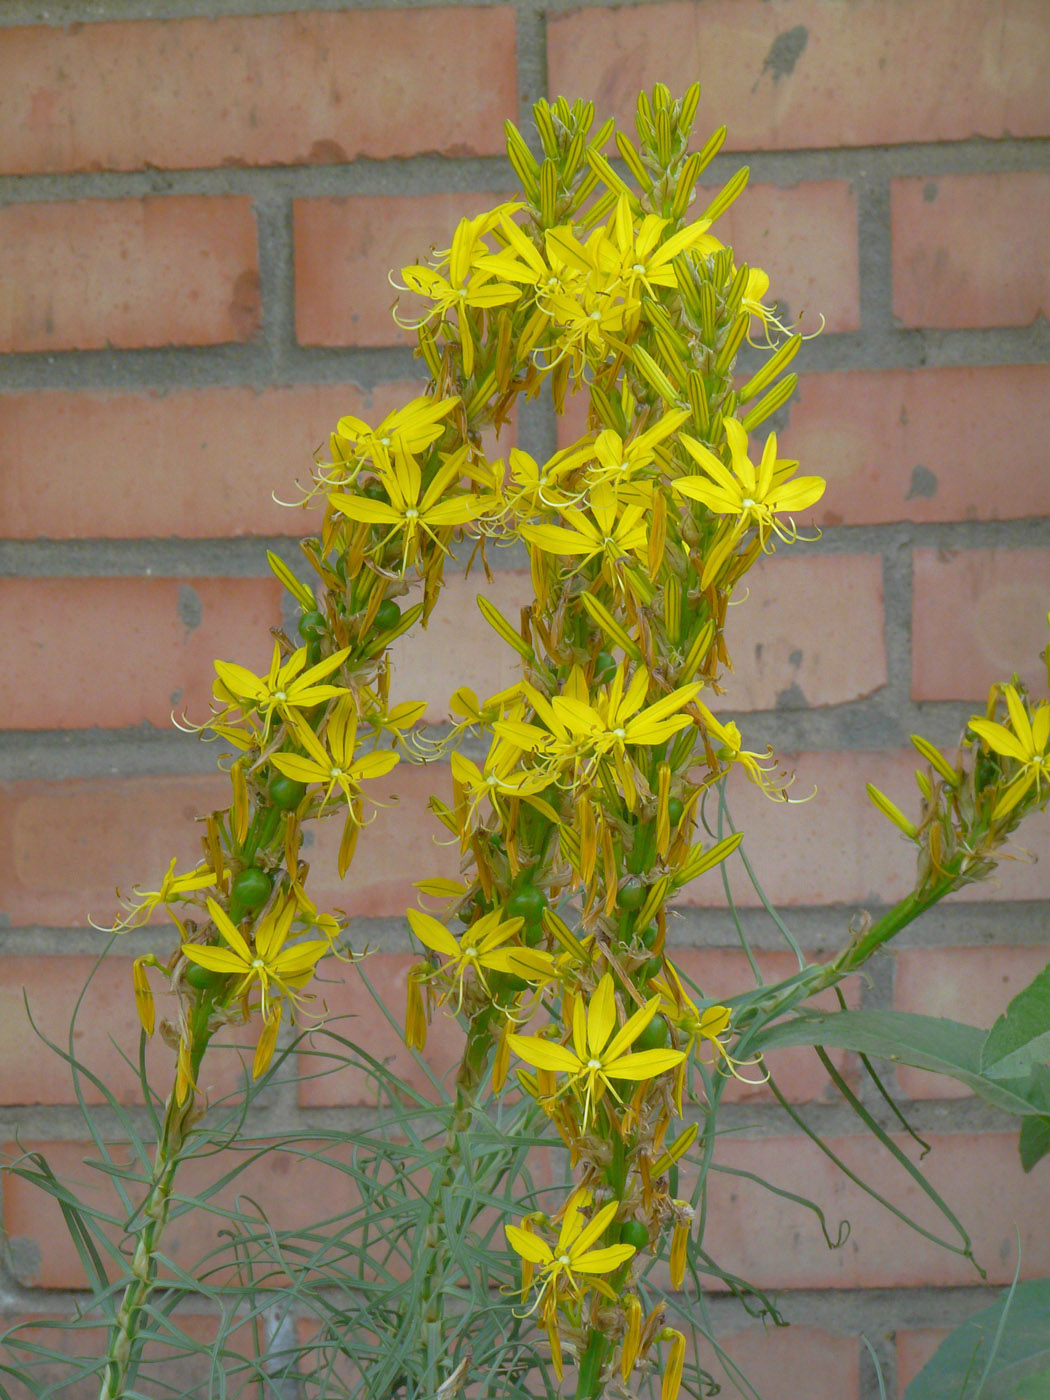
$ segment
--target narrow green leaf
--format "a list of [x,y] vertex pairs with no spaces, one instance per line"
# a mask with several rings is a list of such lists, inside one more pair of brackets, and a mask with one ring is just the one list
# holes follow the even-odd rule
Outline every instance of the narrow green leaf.
[[990,1079],[981,1069],[981,1048],[985,1037],[980,1028],[949,1020],[893,1011],[851,1011],[817,1015],[809,1013],[764,1029],[748,1040],[749,1051],[767,1051],[788,1046],[813,1045],[850,1050],[950,1076],[972,1089],[975,1093],[1008,1112],[1023,1116],[1046,1112],[1046,1107],[1023,1080]]

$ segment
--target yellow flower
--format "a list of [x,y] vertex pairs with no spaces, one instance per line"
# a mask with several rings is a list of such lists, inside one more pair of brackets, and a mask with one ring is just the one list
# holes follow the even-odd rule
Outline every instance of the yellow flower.
[[391,749],[378,750],[356,757],[356,713],[352,696],[346,696],[333,710],[325,731],[328,751],[307,724],[294,727],[294,739],[307,751],[305,756],[282,752],[271,755],[271,763],[284,775],[301,782],[327,785],[322,807],[329,801],[336,786],[342,791],[356,820],[358,814],[359,782],[383,776],[399,763],[399,756]]
[[473,332],[466,308],[487,309],[519,300],[522,289],[510,283],[493,280],[492,257],[482,240],[510,206],[503,207],[472,219],[462,219],[456,230],[448,253],[441,263],[447,266],[448,276],[430,267],[418,265],[404,267],[401,274],[406,288],[423,296],[435,305],[421,320],[414,322],[394,318],[404,327],[416,328],[436,316],[444,317],[455,311],[462,350],[464,371],[468,377],[473,372],[474,350]]
[[295,711],[311,708],[338,695],[347,693],[347,687],[319,683],[339,667],[351,650],[346,648],[324,659],[304,672],[308,649],[302,647],[294,652],[282,667],[280,659],[280,644],[275,642],[270,671],[264,679],[241,666],[216,659],[214,664],[217,676],[214,692],[220,700],[231,701],[243,710],[258,710],[264,719],[263,744],[267,743],[275,712],[287,722],[294,721]]
[[1019,771],[999,799],[992,813],[992,820],[997,821],[1015,808],[1034,784],[1038,801],[1044,783],[1050,785],[1050,702],[1044,702],[1036,708],[1030,720],[1020,696],[1015,686],[1007,684],[999,687],[1006,701],[1012,729],[989,719],[973,718],[968,726],[996,753],[1019,764]]
[[[354,479],[363,462],[369,461],[379,470],[389,470],[392,452],[398,451],[416,455],[441,437],[446,427],[441,421],[460,400],[456,395],[439,401],[422,395],[391,413],[374,429],[363,420],[349,414],[341,418],[332,437],[332,449],[338,460],[328,465],[335,468],[351,467],[349,471],[340,473],[339,484],[346,484]],[[323,470],[321,479],[336,483],[334,478],[324,476]]]
[[[182,896],[213,886],[217,881],[216,871],[208,867],[200,866],[179,876],[175,873],[177,861],[173,858],[162,880],[160,889],[155,891],[143,891],[133,887],[134,902],[126,902],[127,912],[123,918],[102,931],[112,932],[137,928],[147,923],[153,911],[161,904],[167,905],[182,900]],[[179,921],[173,914],[176,923],[181,928]]]
[[466,974],[472,970],[485,990],[489,991],[484,974],[485,969],[512,974],[531,982],[543,981],[554,976],[554,961],[547,952],[516,946],[504,947],[517,933],[524,922],[519,918],[502,920],[498,909],[485,914],[466,930],[460,942],[434,916],[409,908],[407,915],[411,928],[421,943],[445,959],[438,971],[455,983],[461,1005]]
[[295,896],[289,893],[275,905],[254,930],[254,949],[250,947],[242,934],[216,900],[208,899],[208,911],[216,928],[226,943],[226,947],[184,943],[180,950],[188,960],[207,969],[239,978],[230,999],[247,998],[257,983],[259,989],[262,1015],[267,1020],[272,1012],[274,991],[295,1002],[295,992],[313,973],[316,963],[331,947],[328,938],[298,943],[284,947],[299,907]]
[[673,489],[704,504],[715,513],[733,518],[733,540],[754,525],[764,543],[771,531],[785,540],[794,536],[776,518],[776,513],[802,510],[816,502],[823,494],[826,482],[816,475],[791,479],[798,462],[787,459],[777,459],[777,434],[768,435],[758,468],[749,460],[746,429],[736,419],[726,418],[724,425],[732,462],[732,471],[704,444],[684,433],[679,440],[708,476],[684,476],[672,482]]
[[539,1069],[570,1075],[565,1088],[572,1088],[578,1097],[582,1094],[584,1105],[583,1123],[586,1127],[593,1109],[607,1090],[620,1102],[612,1080],[649,1080],[677,1066],[685,1057],[683,1051],[657,1048],[628,1055],[627,1050],[657,1013],[661,997],[655,996],[616,1030],[617,1016],[613,979],[608,972],[601,980],[587,1008],[579,997],[573,1005],[573,1049],[537,1036],[508,1036],[509,1047],[522,1059]]
[[623,507],[616,486],[601,481],[591,492],[589,514],[570,506],[563,507],[561,514],[568,526],[546,524],[521,526],[519,534],[529,543],[547,553],[578,556],[584,564],[597,555],[602,559],[603,572],[614,585],[619,581],[617,567],[633,555],[641,557],[649,544],[645,507],[636,502]]
[[[539,1308],[546,1319],[551,1318],[564,1294],[577,1302],[581,1299],[587,1286],[596,1287],[608,1298],[615,1297],[607,1285],[602,1285],[594,1276],[612,1272],[628,1261],[636,1251],[633,1245],[619,1244],[598,1248],[593,1247],[618,1214],[620,1202],[611,1200],[587,1222],[580,1207],[589,1201],[590,1192],[577,1191],[570,1200],[561,1224],[557,1243],[553,1248],[537,1235],[514,1225],[504,1225],[508,1243],[525,1262],[528,1282],[522,1292],[527,1292],[534,1272],[538,1268],[541,1286],[532,1310]],[[578,1279],[576,1275],[587,1275],[587,1282]]]
[[376,547],[377,554],[393,536],[403,533],[402,572],[417,559],[421,535],[427,535],[443,549],[434,531],[462,525],[482,514],[491,504],[488,498],[462,493],[442,499],[445,492],[463,474],[467,453],[466,446],[449,457],[424,490],[421,469],[415,457],[401,450],[394,449],[389,470],[377,468],[377,474],[389,498],[386,503],[366,496],[332,492],[328,498],[331,506],[349,519],[369,524],[391,527]]

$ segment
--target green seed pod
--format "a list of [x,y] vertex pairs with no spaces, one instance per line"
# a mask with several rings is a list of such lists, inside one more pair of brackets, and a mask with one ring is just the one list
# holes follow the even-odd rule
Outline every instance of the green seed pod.
[[301,803],[307,791],[307,785],[284,775],[279,775],[271,780],[267,790],[271,803],[280,810],[287,811],[295,810]]
[[262,907],[269,898],[273,888],[273,876],[256,866],[249,866],[238,874],[231,884],[231,909],[235,904],[247,912],[254,911]]

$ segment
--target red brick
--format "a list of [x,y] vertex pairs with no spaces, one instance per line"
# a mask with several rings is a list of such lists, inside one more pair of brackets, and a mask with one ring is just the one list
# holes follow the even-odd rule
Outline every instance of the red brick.
[[903,1395],[904,1390],[932,1357],[945,1339],[949,1336],[952,1329],[931,1327],[897,1331],[896,1335],[898,1391]]
[[601,117],[613,114],[631,131],[638,89],[662,81],[677,95],[699,76],[704,85],[699,129],[703,133],[725,121],[731,149],[782,149],[953,140],[974,136],[1035,136],[1050,133],[1050,102],[1043,76],[1050,63],[1050,37],[1041,0],[946,0],[938,5],[888,7],[879,0],[855,0],[846,9],[830,0],[708,0],[702,7],[683,2],[616,8],[592,8],[550,16],[548,51],[549,92],[595,99]]
[[498,204],[506,195],[454,192],[416,196],[362,196],[294,201],[294,231],[297,340],[303,345],[348,345],[372,347],[416,343],[415,331],[398,327],[390,311],[397,300],[401,318],[410,320],[427,309],[424,299],[397,290],[389,280],[391,272],[397,282],[402,266],[428,260],[434,247],[447,248],[459,219],[473,216]]
[[[918,815],[919,799],[913,776],[919,757],[911,750],[904,752],[816,752],[780,756],[783,767],[798,774],[789,796],[808,799],[797,805],[771,802],[739,774],[731,775],[727,798],[735,825],[745,832],[745,850],[768,898],[776,907],[850,903],[875,906],[895,902],[912,890],[915,870],[914,849],[866,798],[865,783],[871,780],[907,813]],[[989,881],[968,887],[952,900],[1038,899],[1050,897],[1050,866],[1007,859]],[[725,904],[719,868],[685,888],[683,903],[705,907]],[[1040,851],[1050,836],[1050,813],[1030,817],[1018,834],[1017,845]],[[738,860],[731,857],[728,866],[733,897],[744,907],[754,907],[760,902]]]
[[793,707],[833,705],[863,698],[885,686],[887,677],[883,623],[882,560],[873,554],[795,557],[783,556],[760,560],[746,578],[747,599],[727,612],[726,641],[734,669],[722,679],[726,694],[718,706],[738,710],[767,710],[785,702]]
[[1050,316],[1050,269],[1046,259],[1045,231],[1050,220],[1050,174],[1035,171],[947,176],[931,180],[912,178],[891,181],[894,311],[902,325],[952,328],[1028,325],[1039,315]]
[[[211,1197],[212,1204],[227,1212],[240,1207],[249,1218],[255,1217],[254,1203],[264,1203],[270,1224],[278,1229],[300,1229],[353,1208],[356,1198],[352,1176],[321,1160],[308,1158],[311,1146],[303,1143],[299,1153],[271,1152],[246,1165],[243,1155],[213,1155],[185,1162],[177,1176],[176,1194],[197,1194],[237,1165],[245,1167],[238,1177]],[[7,1174],[2,1216],[17,1257],[27,1262],[17,1273],[19,1283],[43,1289],[84,1287],[84,1273],[57,1206],[38,1189]],[[85,1165],[84,1159],[98,1157],[94,1144],[62,1141],[6,1143],[2,1149],[9,1159],[23,1151],[42,1150],[60,1179],[73,1183],[84,1200],[123,1219],[125,1213],[107,1182]],[[164,1254],[182,1267],[192,1269],[194,1263],[223,1244],[222,1233],[229,1225],[222,1215],[196,1211],[170,1222],[164,1233]],[[223,1271],[214,1259],[209,1266],[210,1280],[221,1286]],[[341,1148],[329,1145],[326,1150],[336,1161],[344,1155]],[[129,1195],[141,1197],[142,1191],[128,1185]]]
[[[200,859],[201,828],[195,819],[230,800],[229,780],[219,774],[207,777],[144,776],[0,784],[0,890],[4,891],[3,913],[11,925],[86,926],[89,914],[98,924],[112,921],[117,905],[113,890],[155,889],[174,855],[182,868]],[[457,875],[458,847],[442,843],[448,833],[425,808],[432,791],[450,801],[448,766],[440,764],[425,768],[404,762],[387,777],[364,785],[375,815],[361,835],[355,861],[344,883],[334,868],[343,824],[339,815],[307,827],[304,856],[313,866],[309,889],[319,904],[344,908],[357,917],[401,916],[417,896],[411,882],[431,875]]]
[[[787,1327],[766,1327],[756,1324],[727,1336],[717,1331],[716,1338],[725,1355],[739,1370],[736,1374],[723,1364],[708,1344],[701,1348],[701,1361],[722,1387],[720,1394],[727,1400],[758,1394],[773,1400],[854,1400],[858,1394],[860,1345],[857,1338],[838,1335],[823,1329],[793,1323]],[[734,1381],[740,1372],[748,1384],[747,1390]],[[785,1304],[785,1314],[790,1318],[790,1304]]]
[[[265,389],[262,393],[243,387],[127,393],[116,391],[38,391],[0,396],[0,515],[8,538],[224,538],[249,534],[298,536],[319,526],[319,516],[284,508],[273,499],[296,501],[296,482],[307,482],[315,449],[324,461],[328,434],[345,413],[378,421],[422,390],[418,383],[383,384],[370,394],[354,384]],[[55,445],[76,442],[76,451],[55,450]]]
[[[844,332],[859,329],[859,281],[856,195],[848,183],[836,181],[802,183],[785,188],[769,184],[750,186],[716,223],[712,231],[735,250],[738,262],[762,268],[771,277],[767,302],[779,301],[782,313],[806,332],[817,330],[822,316],[829,332]],[[702,209],[704,195],[696,197]]]
[[8,289],[0,320],[0,351],[46,351],[251,341],[260,328],[261,308],[255,225],[251,200],[245,197],[164,196],[139,199],[13,204],[0,210],[0,279]]
[[344,162],[362,156],[386,158],[436,151],[447,156],[499,154],[503,148],[503,121],[517,112],[514,11],[508,7],[471,9],[468,27],[451,22],[442,8],[403,12],[363,11],[198,18],[7,29],[0,61],[0,125],[8,132],[2,169],[10,173],[57,171]]
[[[420,960],[414,955],[375,953],[364,960],[360,966],[397,1024],[391,1026],[355,967],[341,967],[333,962],[327,969],[325,983],[315,986],[327,1006],[325,1025],[337,1035],[359,1045],[407,1087],[425,1095],[434,1096],[429,1076],[406,1046],[401,1032],[404,1022],[408,970]],[[330,1056],[347,1053],[337,1045],[326,1043],[323,1032],[310,1041],[314,1051],[302,1054],[299,1102],[305,1107],[375,1104],[377,1099],[376,1081],[364,1069],[348,1064],[325,1074],[336,1063]],[[436,1012],[429,1028],[424,1056],[429,1071],[449,1084],[462,1055],[465,1036],[448,1007]],[[382,1098],[389,1099],[389,1089],[384,1089]]]
[[1048,642],[1046,621],[1050,600],[1050,549],[1025,549],[950,551],[925,548],[914,550],[912,633],[913,656],[911,693],[915,700],[985,700],[990,686],[997,681],[1008,681],[1015,670],[1037,697],[1046,696],[1047,670],[1039,655]]
[[[229,779],[217,774],[209,777],[169,777],[145,776],[40,782],[26,781],[0,785],[0,887],[4,892],[4,914],[12,925],[86,926],[89,914],[98,923],[110,922],[116,915],[115,885],[127,893],[135,885],[155,890],[174,855],[181,870],[201,859],[199,815],[229,802]],[[159,912],[157,922],[168,918]]]
[[486,623],[474,600],[480,594],[491,600],[516,627],[520,610],[534,598],[530,578],[526,571],[495,571],[491,586],[480,572],[468,578],[451,574],[426,630],[417,629],[393,645],[391,655],[393,669],[392,690],[398,700],[426,699],[428,722],[439,723],[449,718],[448,701],[456,689],[467,684],[483,699],[521,678],[520,659]]
[[[38,1041],[32,1026],[66,1052],[73,1011],[83,992],[73,1038],[73,1052],[121,1104],[135,1104],[143,1101],[137,1066],[140,1028],[134,1002],[130,958],[110,957],[97,966],[94,958],[77,956],[39,957],[6,955],[3,960],[3,982],[0,986],[0,1101],[7,1105],[70,1104],[77,1102],[70,1069],[60,1057]],[[253,1046],[258,1028],[241,1028],[222,1031],[204,1060],[199,1082],[203,1090],[224,1095],[235,1091],[242,1082],[245,1056],[232,1048],[234,1042]],[[174,1052],[155,1034],[147,1049],[147,1069],[154,1087],[164,1098],[174,1076]],[[162,974],[151,975],[158,1020],[176,1017],[176,1002],[167,995]],[[105,1102],[102,1092],[84,1076],[79,1081],[79,1092],[88,1105]],[[173,928],[172,947],[178,938]]]
[[267,628],[280,624],[282,586],[274,579],[8,579],[0,581],[0,604],[9,620],[7,666],[0,684],[0,702],[8,728],[111,728],[146,723],[168,728],[173,708],[199,722],[208,717],[216,656],[266,672],[274,649]]
[[[785,449],[802,460],[802,470],[826,477],[827,491],[810,516],[825,525],[997,519],[1050,515],[1050,475],[1045,468],[1045,445],[1050,433],[1050,369],[1044,365],[1003,366],[817,373],[804,375],[790,409],[790,429],[783,435]],[[1003,472],[999,453],[974,450],[978,443],[1009,443],[1010,470]]]
[[[875,555],[763,560],[749,574],[747,605],[730,610],[726,638],[735,669],[722,678],[727,697],[719,703],[740,710],[773,709],[781,692],[801,692],[800,704],[827,705],[862,698],[887,683],[883,636],[881,562]],[[520,675],[517,656],[496,637],[475,606],[479,592],[490,598],[513,624],[534,595],[528,573],[500,570],[488,586],[481,574],[467,579],[451,576],[426,631],[414,631],[392,649],[396,698],[428,700],[427,721],[440,722],[448,717],[447,700],[460,685],[469,685],[481,698],[513,683]],[[828,597],[848,601],[848,607],[825,612]]]
[[[968,1285],[979,1281],[971,1262],[921,1237],[855,1186],[813,1143],[794,1137],[746,1139],[733,1134],[720,1137],[715,1162],[749,1171],[819,1204],[834,1238],[840,1219],[851,1222],[851,1234],[841,1249],[829,1251],[812,1213],[743,1179],[719,1172],[710,1177],[706,1247],[718,1263],[764,1288],[869,1288]],[[969,1231],[977,1260],[988,1272],[988,1283],[1003,1284],[1012,1279],[1017,1249],[1015,1226],[1020,1230],[1021,1277],[1040,1277],[1050,1270],[1050,1241],[1042,1224],[1050,1204],[1050,1176],[1024,1176],[1017,1155],[1016,1132],[928,1135],[932,1148],[921,1169]],[[867,1134],[827,1140],[827,1145],[860,1177],[941,1238],[955,1240],[955,1233],[913,1180]],[[920,1150],[909,1139],[894,1140],[914,1160]]]
[[[15,1339],[6,1343],[8,1363],[31,1367],[32,1388],[12,1383],[5,1374],[5,1400],[36,1400],[51,1387],[66,1400],[98,1400],[99,1377],[69,1381],[74,1367],[105,1356],[107,1339],[104,1322],[78,1324],[77,1328],[58,1333],[46,1324],[68,1321],[72,1313],[63,1316],[53,1312],[0,1317],[0,1332],[19,1323]],[[167,1311],[162,1324],[155,1327],[163,1339],[148,1338],[141,1349],[141,1369],[136,1373],[135,1388],[142,1395],[159,1396],[169,1387],[184,1395],[205,1393],[215,1381],[210,1353],[202,1348],[215,1342],[217,1319]],[[235,1356],[255,1356],[254,1322],[245,1322],[223,1334],[226,1366],[233,1370]],[[48,1347],[63,1354],[65,1360],[43,1362],[30,1351],[34,1347]]]
[[[989,1029],[1008,1004],[1047,964],[1050,951],[1044,947],[903,949],[897,950],[894,1003],[899,1010],[959,1021]],[[897,1072],[902,1091],[911,1098],[965,1098],[971,1092],[963,1085],[947,1077],[903,1066]]]

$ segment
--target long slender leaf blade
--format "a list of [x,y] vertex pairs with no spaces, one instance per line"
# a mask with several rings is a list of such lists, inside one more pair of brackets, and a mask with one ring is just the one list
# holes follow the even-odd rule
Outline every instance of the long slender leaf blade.
[[749,1050],[765,1052],[780,1047],[821,1045],[827,1048],[851,1050],[949,1076],[966,1085],[983,1098],[1011,1113],[1025,1116],[1046,1111],[1046,1105],[1020,1080],[990,1079],[981,1069],[981,1050],[986,1038],[980,1028],[942,1018],[927,1017],[906,1012],[861,1010],[820,1014],[805,1014],[762,1030],[749,1039]]

